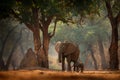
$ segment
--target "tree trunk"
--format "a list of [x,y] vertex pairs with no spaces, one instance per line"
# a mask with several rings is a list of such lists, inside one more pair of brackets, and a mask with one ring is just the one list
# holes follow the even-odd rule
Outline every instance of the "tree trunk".
[[5,64],[3,59],[3,55],[5,44],[3,44],[3,45],[0,52],[0,70],[4,70],[4,68]]
[[34,44],[35,55],[36,54],[37,55],[41,46],[40,33],[39,28],[37,28],[35,27],[33,31]]
[[113,16],[113,14],[110,2],[109,0],[105,0],[105,2],[108,14],[108,17],[110,21],[112,28],[112,38],[109,50],[110,59],[109,63],[111,71],[112,70],[118,70],[119,69],[119,65],[118,52],[118,24],[120,13],[120,11],[116,17]]
[[5,66],[5,70],[8,70],[9,68],[10,63],[14,52],[16,48],[20,42],[22,35],[22,29],[20,32],[20,36],[19,37],[15,42],[15,43],[12,48],[10,54],[8,58]]
[[50,40],[50,37],[48,33],[48,29],[44,29],[43,32],[43,48],[45,56],[46,61],[45,62],[46,66],[44,67],[49,68],[48,53]]
[[94,62],[95,70],[98,70],[97,63],[97,62],[94,55],[93,51],[91,49],[91,56]]
[[86,69],[88,67],[89,59],[90,59],[90,55],[88,54],[86,57],[84,65]]
[[43,47],[41,43],[40,32],[40,28],[41,26],[39,24],[39,15],[38,17],[39,9],[37,8],[32,8],[33,16],[33,24],[29,23],[25,23],[26,26],[33,32],[34,44],[34,51],[37,57],[38,62],[38,66],[43,67],[44,67],[44,55],[42,47]]
[[44,55],[41,49],[41,44],[40,33],[39,28],[35,27],[34,28],[33,32],[34,44],[34,50],[37,57],[38,65],[40,67],[44,67],[44,63],[43,65],[44,61],[44,56],[42,55]]
[[97,62],[95,58],[93,48],[92,50],[92,45],[89,44],[89,48],[91,55],[92,58],[94,62],[95,70],[98,70]]
[[42,51],[44,55],[44,58],[43,58],[45,61],[44,60],[45,68],[49,68],[48,54],[49,46],[50,40],[52,36],[51,35],[48,31],[49,26],[53,18],[53,16],[49,17],[48,16],[46,21],[45,19],[47,18],[43,16],[42,25],[41,26],[41,30],[43,34],[42,33],[43,37],[43,45],[42,43],[43,47],[42,45]]
[[2,47],[0,51],[0,70],[5,70],[5,64],[3,58],[4,49],[9,36],[10,36],[10,35],[17,27],[18,26],[14,27],[9,31],[5,37],[5,38],[2,43]]
[[5,70],[5,64],[3,58],[1,58],[0,61],[0,71],[3,70]]
[[101,58],[101,63],[102,69],[107,69],[107,65],[104,52],[104,48],[102,42],[102,41],[98,35],[98,42],[99,50]]
[[118,30],[117,26],[114,26],[117,24],[113,24],[115,25],[112,25],[112,39],[111,44],[109,50],[110,60],[109,65],[110,63],[110,69],[113,70],[118,70],[119,69],[119,65],[118,52]]
[[[33,14],[33,18],[34,24],[33,25],[26,23],[27,27],[33,32],[34,42],[35,53],[37,56],[38,61],[38,65],[42,67],[49,68],[48,61],[48,53],[50,38],[51,38],[49,33],[48,32],[48,28],[50,24],[52,19],[53,19],[53,16],[47,17],[44,16],[44,14],[41,14],[41,18],[43,19],[39,19],[40,16],[38,15],[39,11],[39,9],[37,8],[32,8]],[[43,34],[43,42],[41,45],[40,32],[39,30],[41,30]]]

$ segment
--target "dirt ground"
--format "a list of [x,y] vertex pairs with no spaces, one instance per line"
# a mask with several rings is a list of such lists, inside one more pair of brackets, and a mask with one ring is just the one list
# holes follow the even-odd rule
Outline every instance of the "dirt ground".
[[48,71],[42,70],[19,70],[17,71],[4,71],[0,72],[0,80],[120,80],[120,71],[85,71],[82,73],[78,72],[80,73],[76,72],[70,72],[54,71],[50,71],[46,70]]

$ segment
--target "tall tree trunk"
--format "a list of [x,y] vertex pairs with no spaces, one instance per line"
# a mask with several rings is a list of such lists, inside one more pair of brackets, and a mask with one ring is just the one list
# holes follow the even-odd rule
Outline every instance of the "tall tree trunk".
[[33,32],[34,42],[35,54],[38,54],[39,50],[41,46],[40,32],[39,25],[38,13],[38,9],[36,8],[32,8],[33,14],[33,22],[34,20]]
[[0,63],[0,71],[2,70],[6,70],[3,68],[5,68],[5,64],[3,58],[1,58]]
[[54,34],[56,26],[56,22],[55,25],[55,27],[53,31],[53,34],[50,34],[48,31],[49,26],[53,18],[53,16],[47,17],[47,19],[46,21],[46,17],[43,16],[42,19],[41,23],[42,21],[42,26],[41,24],[40,28],[43,34],[43,43],[41,49],[42,47],[42,54],[44,57],[43,56],[44,62],[44,66],[45,68],[49,68],[48,54],[49,46],[50,40],[51,38]]
[[[55,27],[52,35],[49,34],[48,31],[49,26],[53,18],[53,16],[47,17],[44,16],[44,14],[41,14],[41,19],[39,19],[38,12],[39,12],[38,8],[32,8],[33,13],[33,17],[34,23],[33,25],[26,23],[26,26],[33,32],[34,42],[35,53],[37,56],[38,61],[38,65],[42,67],[49,68],[48,59],[48,52],[50,39],[54,34],[56,26],[56,22],[55,25]],[[41,30],[43,34],[43,43],[41,44],[42,39],[41,41],[40,36],[40,31],[38,30]]]
[[98,70],[97,63],[96,59],[95,58],[94,53],[91,48],[91,56],[94,62],[95,70]]
[[4,70],[5,64],[3,59],[3,55],[5,46],[6,41],[5,44],[4,42],[0,51],[0,70]]
[[[44,60],[44,58],[45,60],[43,51],[42,47],[43,47],[41,43],[40,32],[40,28],[41,26],[39,24],[39,18],[38,14],[39,10],[38,8],[32,8],[33,16],[33,24],[29,23],[25,23],[28,28],[33,32],[34,44],[34,50],[37,57],[38,62],[38,66],[43,67],[44,67],[44,62],[45,64]],[[42,26],[43,26],[43,25],[42,24]]]
[[110,59],[109,63],[111,71],[112,70],[118,70],[119,69],[119,65],[118,52],[118,24],[117,19],[119,18],[116,18],[119,17],[120,15],[120,11],[118,14],[117,17],[115,17],[113,17],[113,14],[110,2],[111,1],[105,0],[107,10],[108,14],[108,17],[110,21],[112,28],[112,38],[109,50]]
[[39,52],[39,50],[41,46],[40,33],[39,28],[36,28],[35,26],[33,33],[34,42],[34,46],[35,54],[37,55]]
[[119,65],[118,52],[118,30],[117,26],[114,25],[116,25],[115,23],[112,27],[112,39],[111,44],[109,49],[110,59],[110,63],[109,61],[110,67],[110,69],[113,70],[118,70],[119,69]]
[[91,56],[94,62],[95,70],[98,70],[97,62],[95,58],[93,48],[92,50],[92,45],[91,44],[87,45],[90,46],[88,48],[91,54]]
[[43,32],[43,48],[45,56],[45,60],[47,60],[45,62],[46,66],[44,67],[49,68],[48,53],[50,40],[50,37],[48,31],[48,29],[44,29]]
[[18,26],[14,27],[9,31],[5,37],[5,38],[2,43],[2,47],[0,51],[0,70],[4,70],[5,64],[3,58],[4,49],[9,36],[10,36],[10,35],[17,27]]
[[16,48],[20,42],[22,35],[22,29],[20,32],[20,36],[19,37],[15,42],[15,43],[12,48],[10,54],[8,58],[5,66],[5,70],[8,70],[9,68],[10,63],[14,52]]
[[[41,44],[40,33],[39,28],[35,27],[34,28],[33,32],[34,44],[34,50],[37,57],[38,65],[40,67],[44,67],[44,63],[43,65],[44,61],[44,56],[42,56],[43,54],[41,48]],[[42,54],[42,55],[41,56],[41,54]]]
[[90,57],[89,53],[88,55],[86,55],[85,63],[84,64],[85,68],[87,68],[89,61]]
[[107,69],[107,65],[104,52],[104,48],[102,42],[102,41],[98,35],[98,42],[99,50],[101,58],[101,63],[102,69]]

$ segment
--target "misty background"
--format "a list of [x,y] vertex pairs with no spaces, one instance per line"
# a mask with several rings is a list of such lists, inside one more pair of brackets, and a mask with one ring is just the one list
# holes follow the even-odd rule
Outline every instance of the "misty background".
[[[61,69],[61,63],[58,63],[58,55],[56,51],[55,50],[54,46],[57,41],[62,41],[62,42],[66,40],[77,44],[79,45],[80,53],[79,60],[84,63],[86,71],[87,70],[92,70],[96,69],[100,70],[104,67],[108,67],[109,63],[109,58],[108,49],[110,45],[111,35],[111,27],[108,19],[104,16],[102,17],[97,17],[94,19],[87,19],[83,21],[86,22],[81,25],[79,24],[65,24],[61,22],[58,22],[56,31],[55,36],[51,39],[49,47],[49,68],[52,69]],[[12,56],[12,60],[11,58],[10,63],[9,69],[13,69],[13,67],[14,65],[17,69],[19,66],[21,61],[25,55],[28,49],[31,48],[34,50],[33,38],[33,34],[32,33],[25,25],[20,23],[17,21],[10,19],[4,19],[0,21],[0,48],[1,52],[3,49],[3,58],[6,63],[11,53],[14,53],[10,56]],[[118,52],[119,56],[119,63],[120,61],[120,26],[119,29],[119,48]],[[51,24],[49,30],[50,33],[53,29],[53,24]],[[102,60],[104,60],[104,63],[102,63]],[[119,69],[120,67],[120,62],[119,64]]]

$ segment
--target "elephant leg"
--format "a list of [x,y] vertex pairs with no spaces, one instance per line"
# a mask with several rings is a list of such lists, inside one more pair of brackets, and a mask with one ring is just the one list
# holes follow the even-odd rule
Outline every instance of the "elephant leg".
[[78,70],[76,61],[74,61],[74,71],[77,71]]
[[77,66],[77,72],[79,72],[79,66]]
[[76,66],[74,62],[74,71],[76,71]]
[[61,59],[63,58],[63,54],[61,53],[59,53],[58,58],[59,62],[61,63],[62,60]]
[[62,57],[62,71],[65,71],[65,57]]
[[83,63],[82,65],[81,63],[81,71],[83,74],[84,67]]
[[83,73],[83,68],[81,68],[81,72]]
[[71,62],[68,62],[68,71],[71,71]]
[[71,71],[71,56],[69,55],[65,58],[67,58],[67,67],[68,69],[66,70]]

